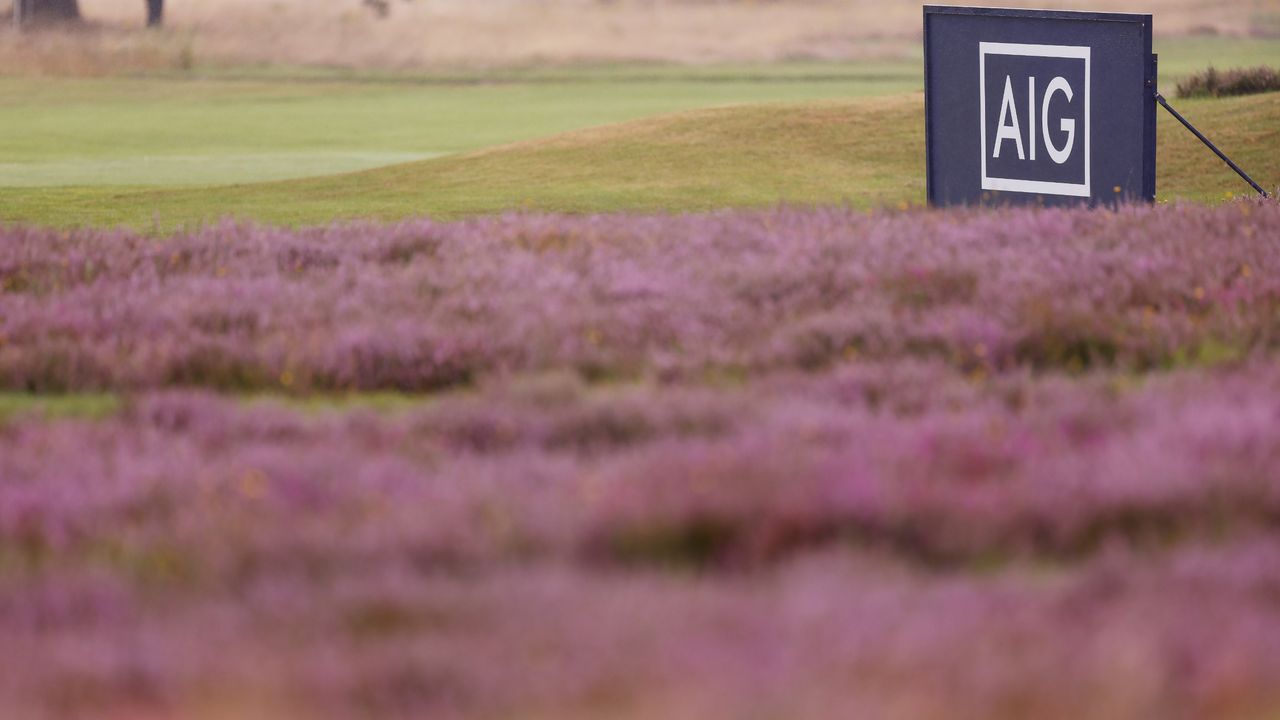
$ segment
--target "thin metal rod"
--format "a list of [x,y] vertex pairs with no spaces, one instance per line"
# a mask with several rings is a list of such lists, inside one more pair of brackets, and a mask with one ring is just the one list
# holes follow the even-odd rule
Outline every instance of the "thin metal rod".
[[1211,150],[1264,198],[1270,197],[1269,193],[1256,182],[1241,168],[1226,155],[1167,102],[1161,93],[1155,92],[1155,100]]

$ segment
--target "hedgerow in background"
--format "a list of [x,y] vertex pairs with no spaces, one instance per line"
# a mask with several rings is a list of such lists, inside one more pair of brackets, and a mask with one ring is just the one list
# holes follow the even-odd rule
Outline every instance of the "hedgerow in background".
[[1177,96],[1183,98],[1210,96],[1214,97],[1244,95],[1280,91],[1280,72],[1273,68],[1264,66],[1219,71],[1211,67],[1200,73],[1193,74],[1177,84]]

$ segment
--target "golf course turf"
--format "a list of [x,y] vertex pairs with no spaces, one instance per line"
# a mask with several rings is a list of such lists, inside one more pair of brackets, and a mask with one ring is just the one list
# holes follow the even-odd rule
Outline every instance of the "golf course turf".
[[[446,219],[518,209],[573,212],[701,210],[720,207],[847,203],[860,209],[923,201],[923,128],[918,57],[859,62],[697,66],[642,64],[408,74],[276,69],[97,80],[0,78],[0,221],[67,228],[122,226],[161,232],[231,217],[295,226],[358,218],[391,219],[424,215]],[[1280,183],[1275,147],[1280,105],[1274,95],[1221,101],[1178,101],[1179,108],[1266,185]],[[1247,188],[1182,129],[1160,113],[1159,198],[1216,201]],[[1207,37],[1160,40],[1162,83],[1170,93],[1176,80],[1205,66],[1207,57],[1221,67],[1280,63],[1280,42]]]
[[[111,186],[0,189],[0,220],[60,227],[124,225],[140,229],[191,227],[229,217],[285,225],[304,225],[359,218],[394,219],[422,214],[444,220],[515,209],[583,213],[617,211],[693,211],[724,207],[757,207],[775,204],[847,204],[861,209],[923,202],[922,100],[917,96],[858,100],[738,106],[695,111],[586,130],[469,153],[355,173],[259,184],[189,188],[124,188]],[[1280,173],[1280,93],[1256,96],[1180,102],[1180,108],[1257,178],[1274,186]],[[1171,118],[1160,117],[1158,198],[1218,201],[1249,189]]]

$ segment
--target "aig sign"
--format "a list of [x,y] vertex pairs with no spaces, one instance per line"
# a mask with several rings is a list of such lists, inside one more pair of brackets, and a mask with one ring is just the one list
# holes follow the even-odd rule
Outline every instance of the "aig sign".
[[982,188],[986,190],[1054,194],[1081,197],[1090,197],[1090,47],[980,42],[980,99],[982,147]]
[[1154,112],[1155,57],[1151,54],[1151,16],[925,6],[927,181],[931,205],[1034,203],[1044,204],[1101,203],[1154,198],[1155,119]]

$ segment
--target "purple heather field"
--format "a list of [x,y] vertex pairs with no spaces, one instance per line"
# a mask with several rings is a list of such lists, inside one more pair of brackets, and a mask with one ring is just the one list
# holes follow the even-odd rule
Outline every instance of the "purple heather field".
[[[702,215],[510,216],[447,224],[420,221],[290,230],[226,223],[163,239],[119,232],[0,228],[0,389],[17,409],[0,416],[0,716],[22,718],[253,720],[309,718],[1069,718],[1272,719],[1280,708],[1280,203],[1241,200],[1220,206],[1166,205],[1118,210],[880,211],[787,208]],[[115,405],[95,414],[53,409],[105,394]]]

